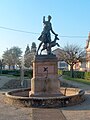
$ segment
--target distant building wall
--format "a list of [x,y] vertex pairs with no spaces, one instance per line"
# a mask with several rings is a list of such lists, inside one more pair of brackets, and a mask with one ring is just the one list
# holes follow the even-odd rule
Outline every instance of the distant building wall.
[[88,39],[86,43],[86,70],[89,71],[90,71],[90,32],[88,38]]
[[68,64],[64,61],[58,61],[58,69],[63,70],[68,70]]

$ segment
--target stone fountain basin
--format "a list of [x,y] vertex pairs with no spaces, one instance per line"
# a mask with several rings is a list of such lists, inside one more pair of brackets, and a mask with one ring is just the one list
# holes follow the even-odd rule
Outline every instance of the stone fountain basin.
[[60,87],[60,93],[64,94],[60,96],[61,95],[53,96],[55,95],[51,96],[43,96],[39,97],[41,96],[35,97],[29,97],[29,94],[30,88],[13,90],[8,92],[6,92],[5,102],[10,104],[13,105],[28,107],[39,107],[43,108],[41,107],[46,108],[61,107],[69,106],[78,104],[84,101],[85,99],[85,95],[84,97],[85,91],[77,88],[66,88]]

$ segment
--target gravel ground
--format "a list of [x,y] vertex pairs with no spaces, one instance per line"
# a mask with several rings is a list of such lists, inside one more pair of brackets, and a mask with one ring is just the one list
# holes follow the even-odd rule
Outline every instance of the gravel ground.
[[5,96],[4,95],[0,93],[0,120],[48,120],[52,119],[53,120],[90,120],[90,94],[88,93],[86,93],[86,99],[87,97],[86,101],[78,105],[67,107],[65,107],[57,109],[47,109],[49,108],[43,109],[36,108],[38,109],[33,108],[35,109],[31,108],[21,107],[17,106],[19,107],[12,106],[8,104],[4,104],[6,103],[3,101]]
[[28,109],[24,107],[20,108],[21,107],[10,106],[9,104],[5,104],[4,100],[3,102],[4,98],[4,95],[0,94],[0,120],[32,120],[32,109],[30,109],[32,108]]
[[[78,87],[87,91],[85,93],[86,98],[85,102],[82,103],[74,106],[60,108],[58,109],[38,109],[40,108],[35,109],[23,107],[19,107],[18,105],[18,107],[12,106],[8,104],[5,104],[4,99],[5,95],[2,93],[4,93],[3,89],[0,93],[0,120],[51,120],[49,119],[56,120],[90,120],[90,86],[88,85],[75,83],[74,85],[77,87]],[[7,91],[8,89],[12,89],[15,84],[16,84],[17,87],[17,83],[19,86],[18,80],[16,83],[13,79],[9,81],[4,84],[2,88],[6,90]],[[70,82],[70,86],[72,83],[73,82]],[[63,81],[64,83],[64,80]],[[68,83],[69,85],[69,82]]]
[[11,79],[11,80],[4,84],[1,88],[2,89],[12,89],[21,88],[21,85],[20,80],[15,79]]

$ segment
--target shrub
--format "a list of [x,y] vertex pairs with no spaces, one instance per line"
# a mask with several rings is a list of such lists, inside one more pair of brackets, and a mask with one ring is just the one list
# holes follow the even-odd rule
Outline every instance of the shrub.
[[74,71],[74,78],[80,78],[84,79],[85,77],[85,72],[81,71]]
[[62,74],[65,75],[70,76],[70,71],[62,71]]
[[33,70],[27,70],[24,72],[24,76],[26,76],[30,78],[34,77],[33,76]]
[[[20,70],[2,70],[2,74],[11,75],[16,76],[20,76],[21,72]],[[33,70],[25,70],[24,72],[24,76],[26,76],[30,78],[32,78],[33,74]]]
[[2,74],[5,74],[12,75],[20,71],[18,70],[2,70]]
[[[75,78],[80,78],[84,79],[85,77],[85,72],[79,71],[73,71],[74,77]],[[63,71],[63,75],[71,76],[70,75],[70,71]]]
[[58,75],[62,75],[62,70],[58,69]]
[[90,72],[85,72],[85,78],[86,80],[90,80]]

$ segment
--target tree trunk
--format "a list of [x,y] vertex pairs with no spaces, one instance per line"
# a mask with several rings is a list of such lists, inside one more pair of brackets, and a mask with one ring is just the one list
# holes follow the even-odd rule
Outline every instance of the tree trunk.
[[2,74],[2,63],[0,66],[0,74]]
[[73,64],[71,64],[70,67],[70,75],[73,79],[74,77],[73,68]]
[[13,65],[13,70],[15,70],[15,65]]
[[10,71],[10,65],[8,66],[9,68]]

